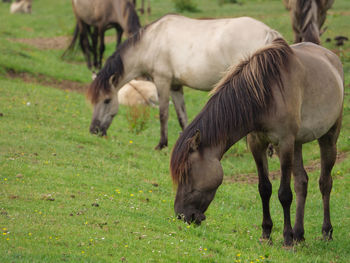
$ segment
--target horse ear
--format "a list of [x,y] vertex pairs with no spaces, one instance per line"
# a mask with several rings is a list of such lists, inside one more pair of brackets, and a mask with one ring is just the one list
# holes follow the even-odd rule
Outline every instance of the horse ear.
[[112,75],[109,80],[109,82],[110,86],[114,88],[115,87],[114,84],[116,81],[116,76],[114,75]]
[[190,138],[190,142],[189,144],[190,148],[192,151],[196,151],[198,148],[200,144],[201,139],[200,130],[197,129],[195,132],[195,134]]

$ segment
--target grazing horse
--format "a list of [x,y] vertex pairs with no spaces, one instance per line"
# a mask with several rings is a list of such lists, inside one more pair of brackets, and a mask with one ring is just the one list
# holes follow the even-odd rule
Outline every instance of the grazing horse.
[[[223,180],[223,171],[220,161],[224,153],[236,142],[248,134],[248,144],[256,163],[259,180],[258,186],[263,208],[262,235],[263,239],[269,239],[273,225],[270,214],[269,203],[272,191],[272,186],[268,177],[267,148],[270,142],[278,149],[281,171],[281,179],[278,196],[283,208],[284,216],[284,245],[292,245],[293,240],[300,241],[304,240],[304,210],[307,193],[308,177],[303,165],[302,144],[318,139],[321,155],[321,171],[319,186],[323,201],[324,217],[322,232],[325,239],[331,239],[333,231],[330,218],[330,194],[332,186],[331,172],[336,159],[336,142],[340,131],[342,115],[344,93],[342,64],[336,55],[323,47],[310,43],[301,43],[290,46],[282,39],[275,39],[272,44],[259,50],[249,59],[242,62],[225,76],[214,90],[212,96],[202,110],[182,133],[173,148],[170,165],[173,182],[178,185],[174,206],[176,213],[189,223],[194,222],[198,224],[205,219],[204,213],[213,199],[217,189]],[[293,196],[290,185],[292,172],[294,176],[294,186],[297,201],[295,226],[291,228],[290,211]]]
[[289,0],[288,5],[290,9],[291,18],[294,35],[294,43],[304,42],[312,42],[320,45],[320,35],[322,34],[321,29],[326,19],[327,10],[330,9],[334,2],[334,0]]
[[[63,55],[64,56],[70,51],[74,49],[75,43],[79,37],[80,46],[85,56],[88,68],[92,68],[90,57],[90,51],[92,51],[94,59],[93,65],[96,69],[100,69],[102,65],[102,59],[105,48],[104,39],[104,35],[105,31],[111,28],[115,28],[117,32],[117,47],[121,42],[121,38],[124,31],[130,36],[136,33],[141,26],[140,25],[139,19],[133,5],[129,0],[106,0],[102,1],[96,0],[72,0],[73,9],[77,22],[72,40],[69,46]],[[90,46],[89,37],[91,38],[92,47]]]
[[32,0],[17,0],[11,4],[10,9],[10,13],[23,13],[30,14],[32,10]]
[[167,128],[169,101],[171,95],[174,104],[180,125],[183,129],[187,124],[187,117],[183,95],[183,85],[200,90],[210,91],[230,65],[235,65],[242,59],[281,35],[261,22],[248,17],[228,19],[214,19],[202,20],[192,19],[178,15],[167,15],[141,29],[137,34],[125,41],[107,61],[104,66],[88,89],[88,97],[94,106],[94,112],[89,132],[105,135],[114,117],[117,113],[117,91],[125,84],[136,77],[143,75],[150,77],[156,85],[158,91],[161,131],[161,137],[156,149],[161,149],[168,145]]

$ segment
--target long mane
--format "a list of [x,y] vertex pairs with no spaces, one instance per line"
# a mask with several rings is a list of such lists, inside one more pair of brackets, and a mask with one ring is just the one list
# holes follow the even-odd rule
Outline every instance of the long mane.
[[271,109],[273,102],[272,88],[277,86],[283,94],[283,85],[281,77],[282,70],[288,70],[290,57],[294,53],[287,43],[281,37],[274,40],[271,44],[259,50],[248,59],[242,62],[237,66],[229,70],[225,77],[219,82],[212,92],[212,95],[203,109],[185,129],[178,139],[173,149],[170,164],[171,173],[174,184],[188,181],[188,175],[191,168],[189,163],[190,145],[190,140],[198,129],[201,135],[201,139],[199,151],[207,146],[214,146],[226,141],[239,129],[246,130],[254,127],[254,122],[264,113]]
[[111,92],[110,78],[114,75],[118,78],[124,74],[124,66],[122,58],[123,54],[130,48],[138,43],[140,40],[145,28],[141,28],[140,30],[131,37],[124,41],[119,47],[107,60],[104,66],[100,72],[99,72],[87,91],[87,97],[91,102],[92,104],[96,104],[100,95],[103,94],[110,94]]

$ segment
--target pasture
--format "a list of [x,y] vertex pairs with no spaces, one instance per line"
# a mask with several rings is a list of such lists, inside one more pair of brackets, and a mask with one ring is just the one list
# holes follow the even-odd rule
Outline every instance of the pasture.
[[[333,170],[333,188],[331,196],[331,217],[334,230],[333,241],[323,242],[321,230],[323,214],[321,195],[318,188],[319,166],[319,148],[316,142],[304,145],[304,160],[309,176],[309,186],[305,212],[305,242],[288,249],[283,247],[283,211],[277,196],[279,181],[279,162],[275,154],[269,161],[273,190],[271,201],[271,213],[273,221],[272,244],[260,243],[262,213],[255,164],[244,140],[235,145],[223,158],[224,180],[206,214],[207,218],[198,228],[175,219],[173,206],[175,193],[169,173],[169,160],[172,148],[181,130],[173,106],[170,107],[169,127],[169,147],[159,151],[153,150],[159,137],[159,114],[157,109],[151,107],[146,129],[138,134],[129,130],[126,107],[122,105],[109,130],[108,137],[103,138],[91,135],[88,130],[93,110],[83,94],[91,80],[91,75],[80,52],[75,56],[64,60],[60,58],[73,32],[75,23],[70,0],[51,1],[35,0],[31,15],[9,15],[9,4],[0,3],[0,238],[0,262],[114,262],[118,261],[133,262],[348,262],[350,258],[350,194],[349,190],[350,113],[350,42],[336,47],[334,37],[341,35],[350,37],[350,4],[348,0],[336,0],[326,19],[327,30],[321,37],[322,44],[338,54],[343,62],[345,77],[345,97],[342,129],[338,142],[338,160]],[[220,5],[214,0],[196,0],[199,12],[182,14],[193,17],[223,17],[252,16],[278,31],[292,44],[293,37],[289,15],[280,0],[241,0],[239,4]],[[185,88],[185,100],[190,122],[208,100],[208,93]],[[144,25],[167,13],[175,11],[171,0],[151,0],[152,14],[139,16]],[[107,46],[104,59],[113,53],[115,46],[115,31],[107,32]],[[292,206],[292,223],[295,215],[295,195]]]

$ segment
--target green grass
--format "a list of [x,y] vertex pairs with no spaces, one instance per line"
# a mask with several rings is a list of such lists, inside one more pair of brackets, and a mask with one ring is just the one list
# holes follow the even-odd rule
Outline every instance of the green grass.
[[[332,221],[334,229],[334,241],[326,242],[321,241],[322,203],[318,187],[318,170],[311,172],[305,215],[306,242],[288,250],[282,247],[283,212],[277,197],[279,180],[273,180],[273,195],[271,199],[271,212],[274,222],[273,245],[260,244],[262,209],[256,183],[241,182],[229,183],[239,174],[255,173],[255,165],[244,141],[239,142],[222,159],[225,175],[225,181],[206,213],[207,219],[200,227],[188,226],[174,218],[173,205],[175,192],[169,174],[169,156],[180,130],[174,109],[170,107],[169,132],[169,147],[160,152],[152,150],[159,140],[159,114],[157,109],[151,109],[147,129],[137,135],[129,131],[126,115],[127,109],[123,106],[109,129],[108,139],[90,135],[88,131],[92,110],[84,95],[9,78],[6,73],[8,69],[39,77],[45,76],[57,80],[68,80],[87,83],[92,79],[80,54],[69,62],[60,59],[63,50],[41,50],[30,45],[13,42],[14,38],[32,38],[70,35],[74,26],[74,18],[69,0],[51,1],[38,0],[33,3],[33,15],[9,15],[9,4],[0,3],[0,113],[0,180],[0,262],[114,262],[124,260],[130,262],[240,262],[348,262],[350,255],[350,204],[350,164],[348,156],[334,167],[333,174],[334,181],[331,202]],[[280,1],[240,1],[242,5],[220,5],[214,0],[196,0],[197,5],[201,12],[183,14],[195,17],[223,17],[249,15],[261,20],[282,33],[291,44],[293,38],[288,14]],[[339,152],[350,152],[350,103],[348,94],[350,71],[350,43],[338,49],[333,42],[324,45],[340,53],[344,65],[346,91],[343,126],[338,144]],[[349,36],[349,4],[347,0],[337,0],[327,19],[328,29],[321,40],[338,35]],[[185,96],[189,119],[193,118],[204,105],[208,97],[206,93],[185,89]],[[175,10],[171,0],[152,0],[152,16],[141,18],[143,24]],[[320,158],[317,143],[305,145],[304,158],[307,165]],[[270,170],[278,170],[279,161],[275,157],[270,160]],[[106,57],[113,52],[114,42],[107,45]],[[295,201],[292,206],[292,215],[295,215]]]

